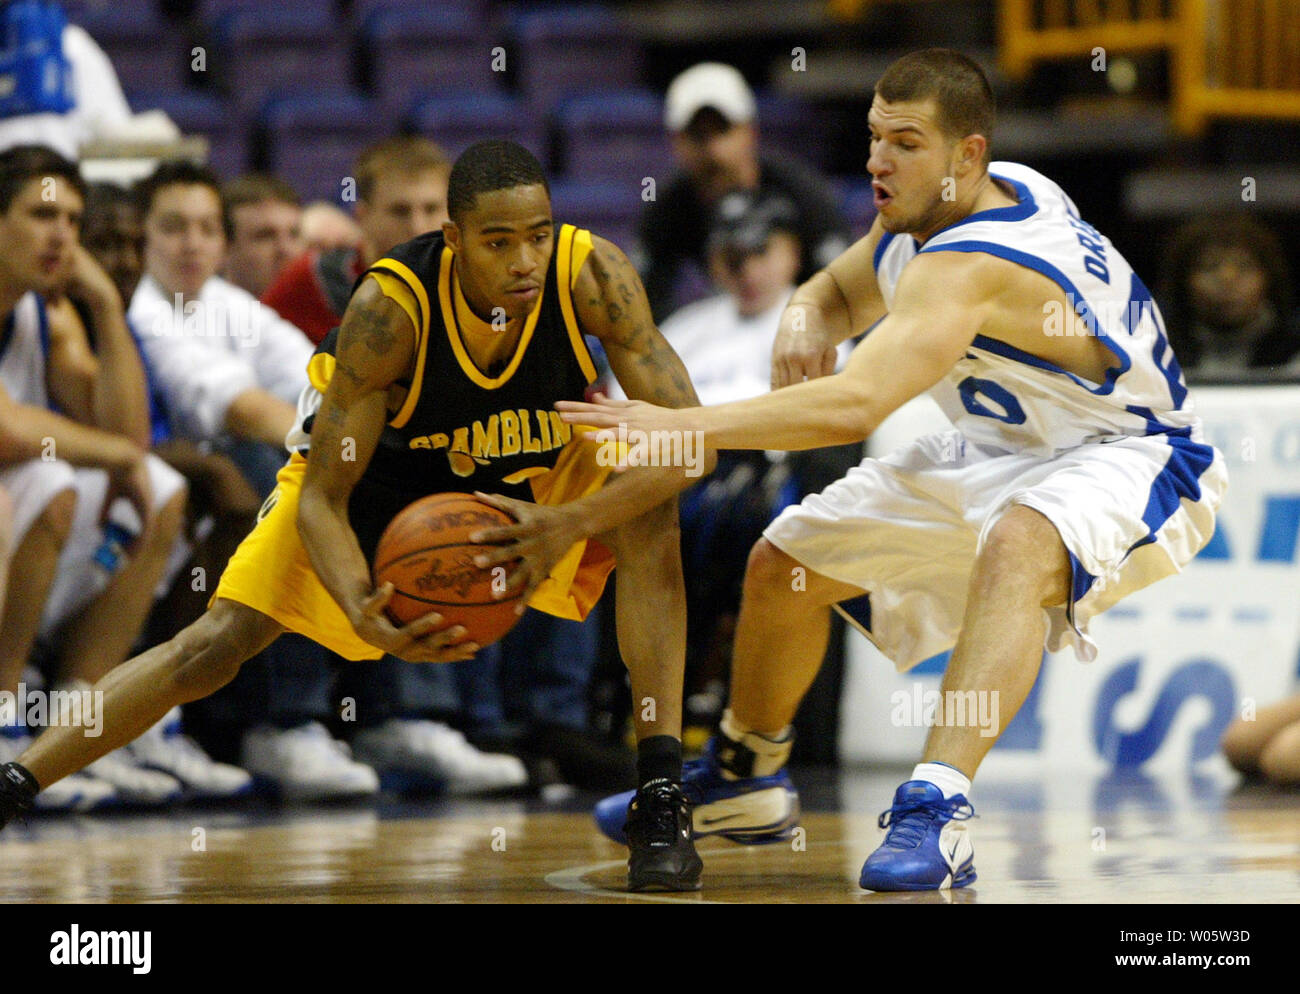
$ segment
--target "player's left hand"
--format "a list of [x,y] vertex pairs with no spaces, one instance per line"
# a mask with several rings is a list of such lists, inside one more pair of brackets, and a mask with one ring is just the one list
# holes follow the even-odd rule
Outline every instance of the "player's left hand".
[[116,286],[105,270],[83,246],[75,245],[67,261],[64,287],[68,295],[81,301],[91,308],[115,306],[121,310],[124,306]]
[[598,442],[608,439],[607,431],[625,426],[628,431],[648,432],[680,429],[684,426],[679,423],[681,412],[677,409],[661,407],[640,400],[615,400],[597,392],[591,403],[572,401],[557,401],[555,406],[564,422],[597,429],[583,433],[585,437]]
[[576,516],[562,506],[546,506],[476,491],[475,497],[515,518],[513,525],[482,529],[469,535],[470,542],[486,544],[499,544],[501,548],[475,556],[475,564],[481,568],[504,566],[509,570],[503,596],[523,590],[516,612],[522,614],[533,593],[567,551],[577,542],[586,537]]

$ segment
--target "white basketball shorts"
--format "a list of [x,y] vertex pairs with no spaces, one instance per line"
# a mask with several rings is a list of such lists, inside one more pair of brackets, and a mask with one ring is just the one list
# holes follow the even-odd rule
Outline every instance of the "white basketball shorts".
[[[58,494],[68,489],[76,492],[76,508],[73,523],[59,559],[56,574],[48,595],[40,627],[42,637],[95,599],[107,584],[107,577],[91,568],[92,559],[104,536],[99,520],[108,486],[108,473],[102,470],[76,467],[61,460],[34,459],[0,469],[0,485],[9,493],[14,509],[12,557],[31,526]],[[152,490],[152,501],[155,512],[167,503],[185,486],[184,477],[152,453],[146,456]],[[140,527],[138,515],[123,501],[113,515],[138,534]],[[173,555],[163,582],[169,586],[186,557]],[[22,582],[23,563],[11,561],[10,583]]]
[[1192,431],[1084,444],[1051,457],[980,449],[953,430],[922,437],[882,459],[868,458],[835,483],[786,510],[764,531],[768,541],[813,571],[858,587],[869,594],[869,622],[856,624],[903,671],[954,646],[964,614],[971,570],[993,523],[1013,504],[1037,509],[1053,523],[1071,557],[1073,580],[1069,604],[1048,610],[1047,649],[1055,651],[1069,644],[1081,660],[1092,661],[1097,648],[1087,634],[1088,620],[1138,589],[1182,569],[1211,538],[1227,478],[1222,456]]

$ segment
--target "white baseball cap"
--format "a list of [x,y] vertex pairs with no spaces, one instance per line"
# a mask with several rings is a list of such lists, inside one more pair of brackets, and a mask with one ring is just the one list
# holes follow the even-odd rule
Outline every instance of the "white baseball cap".
[[670,132],[683,131],[699,111],[707,106],[713,108],[733,124],[748,123],[755,118],[756,107],[753,94],[740,72],[733,67],[722,63],[708,62],[695,65],[675,78],[667,90],[665,101],[665,124]]

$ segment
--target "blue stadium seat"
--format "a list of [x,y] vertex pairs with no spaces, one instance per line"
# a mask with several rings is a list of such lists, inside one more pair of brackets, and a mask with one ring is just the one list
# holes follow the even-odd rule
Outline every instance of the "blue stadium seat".
[[379,9],[363,22],[359,37],[359,54],[366,88],[390,105],[406,108],[412,94],[423,89],[447,92],[496,91],[501,74],[492,70],[492,45],[486,40],[481,22],[475,15],[453,10],[398,7]]
[[355,200],[355,184],[352,169],[356,156],[365,146],[391,135],[393,122],[374,101],[355,91],[329,91],[308,95],[276,95],[269,99],[259,114],[256,132],[260,162],[295,187],[306,200],[322,199],[348,206]]
[[595,234],[610,240],[631,256],[636,252],[638,223],[644,205],[640,197],[639,187],[631,183],[578,180],[558,180],[551,183],[553,215],[557,223],[568,223],[592,230]]
[[136,113],[156,109],[164,111],[186,135],[199,134],[206,136],[209,142],[209,165],[224,179],[233,178],[248,169],[248,122],[230,111],[226,103],[215,95],[188,89],[163,91],[141,91],[128,94],[129,103]]
[[336,17],[318,10],[268,7],[240,8],[223,13],[213,28],[213,51],[209,53],[209,66],[242,109],[259,108],[271,93],[308,93],[347,88],[352,84],[351,44],[349,35],[341,30]]
[[551,110],[561,98],[578,93],[634,87],[641,84],[643,56],[640,46],[617,18],[603,8],[591,6],[519,13],[511,20],[510,31],[517,50],[518,86],[532,107],[544,111]]
[[644,90],[627,90],[619,92],[586,95],[569,98],[561,102],[554,115],[563,172],[566,177],[608,178],[640,184],[645,177],[654,177],[657,183],[663,183],[674,167],[671,152],[664,130],[662,100],[654,93]]
[[84,28],[109,56],[124,90],[182,87],[190,80],[190,49],[181,37],[158,13],[155,4],[142,8],[133,2],[109,7],[88,7],[73,20]]
[[472,93],[447,96],[431,95],[417,101],[408,116],[408,123],[414,131],[436,142],[453,158],[476,141],[494,138],[506,138],[520,143],[542,159],[545,145],[541,122],[519,99],[501,94]]

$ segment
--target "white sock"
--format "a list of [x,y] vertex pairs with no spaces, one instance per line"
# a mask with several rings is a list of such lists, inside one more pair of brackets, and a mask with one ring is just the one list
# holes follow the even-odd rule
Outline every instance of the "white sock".
[[[727,707],[720,723],[720,729],[725,737],[743,744],[756,753],[752,777],[772,776],[784,766],[789,757],[793,743],[793,726],[787,726],[774,736],[753,731],[735,719],[731,709]],[[724,776],[730,778],[729,771],[723,770]]]
[[911,779],[929,782],[940,788],[945,799],[949,799],[958,794],[969,797],[972,782],[960,771],[946,764],[934,762],[926,763],[922,762],[915,767]]

